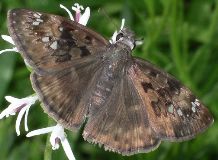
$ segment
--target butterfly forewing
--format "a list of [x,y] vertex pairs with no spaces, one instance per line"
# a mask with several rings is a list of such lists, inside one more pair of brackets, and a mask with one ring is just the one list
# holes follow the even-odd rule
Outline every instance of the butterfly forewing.
[[36,73],[32,73],[31,77],[31,81],[34,89],[39,96],[40,99],[43,103],[43,107],[45,111],[59,123],[60,123],[66,128],[73,130],[78,129],[84,121],[87,115],[88,109],[89,103],[88,105],[87,97],[95,84],[99,76],[101,69],[102,64],[99,62],[94,62],[92,63],[84,63],[77,66],[66,69],[63,71],[56,74],[52,74],[44,76],[39,75]]
[[138,59],[135,59],[135,63],[130,70],[130,77],[131,77],[135,87],[137,89],[140,96],[148,113],[149,123],[159,139],[168,140],[178,141],[192,138],[198,133],[202,132],[212,124],[213,118],[206,107],[193,95],[189,89],[185,87],[177,80],[173,77],[167,73],[157,68],[153,65],[146,61]]
[[8,21],[9,31],[18,49],[21,53],[28,64],[33,67],[36,72],[41,74],[55,72],[83,62],[85,60],[84,57],[89,57],[94,55],[98,53],[98,51],[105,47],[109,43],[103,37],[91,30],[77,23],[62,17],[54,15],[43,13],[36,12],[24,9],[15,9],[8,12]]

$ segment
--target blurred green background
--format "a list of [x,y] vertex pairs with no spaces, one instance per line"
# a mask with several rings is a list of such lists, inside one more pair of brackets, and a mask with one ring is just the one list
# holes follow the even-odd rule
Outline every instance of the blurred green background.
[[[39,1],[29,0],[0,0],[0,34],[8,34],[6,22],[6,14],[9,9],[16,8],[27,8],[40,11],[61,15],[69,17],[63,9],[59,8],[59,4],[62,3],[70,9],[72,5],[76,2],[91,8],[91,18],[87,26],[94,29],[109,39],[116,28],[114,24],[109,21],[104,14],[98,12],[99,8],[104,9],[115,24],[120,25],[122,16],[126,18],[126,25],[135,31],[138,37],[144,37],[144,44],[136,49],[133,54],[149,60],[175,76],[191,89],[199,99],[205,103],[214,116],[215,122],[208,130],[194,139],[186,142],[177,143],[163,142],[157,150],[146,154],[138,154],[133,156],[127,157],[106,151],[102,148],[84,141],[81,135],[81,131],[78,133],[67,132],[76,159],[81,160],[148,160],[180,159],[205,160],[209,159],[218,160],[218,125],[216,122],[218,115],[218,81],[218,0],[134,0],[136,1],[128,0],[121,1],[115,0],[101,0],[97,1],[91,0],[74,1],[68,0],[43,0]],[[47,136],[43,135],[30,138],[26,138],[23,123],[21,126],[21,136],[17,137],[15,130],[15,124],[16,116],[12,116],[8,118],[0,120],[0,160],[36,160],[43,159],[45,150]],[[20,98],[25,97],[33,93],[29,78],[29,72],[26,68],[22,58],[19,54],[9,53],[0,55],[0,112],[9,105],[4,98],[5,95],[11,95]],[[30,130],[32,130],[48,126],[48,117],[43,112],[39,104],[36,104],[30,111],[28,122]],[[61,147],[59,150],[52,152],[52,160],[67,159]],[[0,40],[0,50],[11,47],[7,42]]]

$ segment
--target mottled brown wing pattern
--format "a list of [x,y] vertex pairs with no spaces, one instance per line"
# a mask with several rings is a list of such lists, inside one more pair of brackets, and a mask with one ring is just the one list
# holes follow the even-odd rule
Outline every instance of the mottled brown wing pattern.
[[67,68],[81,62],[82,60],[81,58],[89,56],[98,53],[98,51],[105,47],[109,42],[101,36],[93,31],[77,23],[60,16],[37,12],[29,10],[23,9],[14,9],[8,12],[8,22],[9,30],[10,34],[16,45],[16,46],[26,61],[38,74],[42,74],[54,72]]
[[81,125],[83,123],[88,112],[88,107],[89,105],[87,99],[87,95],[89,95],[91,90],[98,78],[101,72],[101,68],[102,64],[99,62],[93,61],[95,62],[87,62],[71,68],[66,69],[58,74],[52,74],[44,76],[39,75],[33,72],[31,75],[31,79],[32,85],[34,89],[43,103],[42,106],[47,113],[59,123],[65,127],[73,131],[77,130]]
[[213,118],[206,107],[193,95],[189,89],[181,85],[181,83],[170,75],[165,72],[160,70],[153,65],[146,61],[138,59],[135,59],[135,65],[132,66],[129,71],[129,75],[144,104],[148,113],[149,124],[154,131],[158,139],[167,140],[178,141],[190,139],[194,137],[198,133],[202,132],[212,124]]
[[[156,138],[155,133],[151,127],[149,123],[148,116],[146,109],[141,100],[130,78],[131,77],[127,77],[127,70],[122,69],[118,69],[119,71],[117,75],[115,71],[110,73],[110,71],[107,72],[108,78],[110,74],[110,80],[108,81],[105,79],[99,80],[104,83],[102,83],[94,90],[97,94],[100,99],[97,104],[93,102],[91,107],[90,105],[89,117],[84,129],[83,136],[86,140],[93,143],[97,143],[104,146],[105,149],[120,153],[123,155],[131,155],[137,153],[144,152],[148,152],[158,147],[160,142],[158,138]],[[109,93],[108,95],[104,94],[106,87]],[[112,85],[104,85],[110,83]]]

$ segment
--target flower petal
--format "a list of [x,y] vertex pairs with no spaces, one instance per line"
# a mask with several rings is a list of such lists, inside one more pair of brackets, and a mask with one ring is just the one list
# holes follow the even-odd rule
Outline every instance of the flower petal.
[[15,45],[15,44],[11,37],[7,35],[1,35],[2,39],[3,39],[8,42],[14,45]]
[[[38,96],[37,95],[33,95],[25,98],[22,98],[25,99],[27,102],[27,104],[32,105],[36,102],[37,99],[38,101]],[[22,100],[23,99],[21,99],[21,100]]]
[[124,27],[125,23],[125,19],[123,17],[122,20],[120,29],[121,31]]
[[1,50],[0,53],[1,54],[5,52],[18,52],[17,48],[15,46],[14,48]]
[[73,7],[72,5],[72,10],[73,10],[77,12],[81,12],[79,11],[84,10],[83,6],[78,4],[79,3],[75,3]]
[[75,160],[75,158],[70,146],[70,145],[67,139],[66,138],[62,141],[61,141],[63,148],[69,160]]
[[135,43],[137,46],[140,45],[144,44],[143,43],[143,39],[139,40],[136,40]]
[[29,105],[26,110],[25,113],[25,120],[24,118],[25,122],[24,123],[25,127],[25,131],[26,131],[30,130],[28,128],[27,121],[29,110],[31,106]]
[[60,8],[64,9],[68,14],[71,20],[74,21],[73,15],[72,14],[66,7],[61,4],[60,3]]
[[20,99],[10,96],[5,96],[5,98],[8,102],[13,103],[17,103]]
[[15,115],[15,110],[16,106],[11,104],[12,105],[7,106],[9,107],[7,108],[1,112],[0,116],[0,120],[1,119],[6,116],[7,117],[10,115]]
[[22,108],[19,113],[17,117],[16,123],[15,127],[16,125],[15,129],[16,127],[16,132],[19,137],[20,133],[20,126],[21,120],[23,116],[24,115],[27,108],[27,106],[26,106]]
[[59,124],[57,124],[54,128],[54,129],[51,134],[50,138],[50,142],[52,146],[53,150],[55,150],[59,148],[59,142],[64,140],[65,138],[64,128]]
[[35,130],[30,132],[26,135],[26,137],[30,137],[34,136],[48,133],[53,131],[55,127],[56,126],[51,126],[53,127],[48,127],[40,129]]
[[116,42],[116,38],[118,31],[117,33],[117,29],[113,34],[111,38],[112,39],[108,41],[112,44],[114,44]]
[[90,9],[88,6],[85,10],[85,11],[81,16],[78,23],[79,23],[85,26],[87,23],[89,19],[90,15]]

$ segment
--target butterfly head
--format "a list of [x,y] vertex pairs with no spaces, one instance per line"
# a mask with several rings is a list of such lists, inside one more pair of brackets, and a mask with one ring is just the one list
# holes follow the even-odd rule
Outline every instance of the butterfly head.
[[135,34],[129,29],[125,27],[121,29],[117,34],[116,39],[116,43],[118,43],[122,45],[128,46],[131,50],[133,50],[136,44],[135,42],[136,42],[135,38]]

